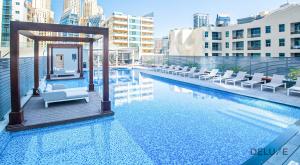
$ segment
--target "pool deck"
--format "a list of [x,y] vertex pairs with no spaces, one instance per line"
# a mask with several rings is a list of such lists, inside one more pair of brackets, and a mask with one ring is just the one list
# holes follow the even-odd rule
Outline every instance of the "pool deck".
[[168,74],[159,72],[157,72],[147,69],[139,69],[140,72],[155,76],[157,76],[169,79],[178,81],[209,88],[241,95],[255,98],[267,101],[283,104],[300,108],[300,96],[299,94],[295,94],[288,96],[286,95],[286,91],[287,90],[282,87],[280,87],[276,89],[276,93],[274,93],[269,89],[264,89],[264,91],[260,91],[260,85],[257,85],[252,89],[249,87],[242,88],[238,82],[236,86],[230,85],[225,85],[224,83],[214,82],[207,80],[200,80],[197,78],[192,78],[184,77],[177,75]]
[[[288,96],[286,94],[286,89],[282,88],[278,88],[274,94],[271,90],[261,91],[259,85],[255,86],[253,89],[240,87],[240,83],[235,86],[231,85],[226,85],[223,83],[217,83],[219,82],[212,83],[212,81],[202,80],[197,79],[199,78],[189,78],[176,75],[169,74],[157,72],[147,69],[139,69],[140,73],[145,73],[150,75],[157,76],[173,80],[201,86],[222,91],[228,92],[236,94],[255,98],[277,103],[283,104],[300,108],[300,95]],[[278,152],[272,156],[269,156],[263,164],[268,165],[276,165],[278,164],[293,165],[297,163],[300,164],[300,120],[293,125],[295,129],[293,133],[286,136],[284,132],[282,136],[275,140],[276,145],[271,145],[269,148],[273,150],[275,148],[281,148]],[[258,156],[258,159],[254,159],[255,164],[262,164],[258,163],[260,158]],[[280,153],[284,149],[288,150],[286,154]],[[284,135],[287,140],[281,140]]]
[[[284,144],[279,151],[270,158],[263,164],[266,165],[275,165],[279,164],[286,165],[296,165],[300,164],[300,121],[299,121],[294,125],[296,125],[298,132],[289,139],[289,141]],[[283,151],[286,151],[285,155],[284,153],[283,155]]]
[[30,129],[37,128],[45,127],[55,125],[64,124],[77,121],[81,121],[91,119],[100,118],[108,116],[112,116],[114,114],[113,112],[109,113],[102,113],[101,108],[101,97],[95,92],[90,92],[89,95],[90,100],[89,103],[86,103],[85,100],[72,101],[56,103],[51,103],[48,108],[44,108],[44,102],[42,97],[31,97],[27,103],[24,106],[22,110],[24,111],[24,122],[21,126],[14,128],[6,127],[10,131],[18,131]]

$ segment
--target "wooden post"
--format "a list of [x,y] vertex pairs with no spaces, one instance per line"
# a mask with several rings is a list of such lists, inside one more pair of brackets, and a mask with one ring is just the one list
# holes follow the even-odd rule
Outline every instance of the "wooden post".
[[80,52],[80,46],[78,46],[77,49],[77,60],[78,64],[77,73],[78,73],[82,72],[80,70],[80,59],[81,61]]
[[34,40],[34,82],[33,95],[35,96],[39,96],[39,90],[38,92],[39,84],[39,42],[38,40]]
[[103,65],[102,63],[103,69],[103,96],[101,104],[101,109],[103,113],[111,113],[111,103],[109,99],[109,56],[109,35],[108,30],[103,36]]
[[49,80],[50,78],[50,53],[49,49],[50,49],[48,45],[47,46],[47,74],[46,79]]
[[24,120],[24,115],[22,109],[21,111],[20,91],[19,82],[20,84],[19,77],[19,33],[18,29],[13,22],[10,25],[10,57],[11,55],[10,62],[10,81],[11,89],[10,87],[11,93],[11,111],[9,114],[9,123],[7,127],[16,127],[21,124]]
[[94,74],[93,67],[93,42],[90,42],[89,47],[89,91],[94,91],[93,75]]
[[53,65],[53,60],[54,62],[53,57],[53,47],[49,48],[51,49],[51,57],[50,55],[51,61],[51,69],[50,73],[53,74],[54,74]]
[[80,78],[83,78],[83,47],[81,44],[79,51],[80,49]]

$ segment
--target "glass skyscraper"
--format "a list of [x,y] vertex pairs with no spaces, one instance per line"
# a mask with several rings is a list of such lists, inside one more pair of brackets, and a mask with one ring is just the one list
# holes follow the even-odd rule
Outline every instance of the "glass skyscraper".
[[221,27],[228,26],[230,24],[230,20],[231,20],[229,15],[225,14],[217,14],[216,21],[216,26]]

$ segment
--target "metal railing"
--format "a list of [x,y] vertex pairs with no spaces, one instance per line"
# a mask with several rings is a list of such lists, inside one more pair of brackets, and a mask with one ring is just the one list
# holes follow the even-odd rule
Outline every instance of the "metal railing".
[[250,74],[259,72],[263,73],[267,76],[271,76],[274,74],[282,74],[288,76],[291,69],[300,69],[300,57],[289,57],[291,58],[284,57],[280,58],[268,57],[256,57],[224,56],[211,57],[199,56],[171,56],[173,55],[165,56],[157,56],[142,56],[142,64],[150,66],[150,65],[155,66],[165,64],[172,65],[191,66],[204,67],[208,69],[218,68],[222,72],[229,69],[233,70],[236,72],[241,71],[245,71]]

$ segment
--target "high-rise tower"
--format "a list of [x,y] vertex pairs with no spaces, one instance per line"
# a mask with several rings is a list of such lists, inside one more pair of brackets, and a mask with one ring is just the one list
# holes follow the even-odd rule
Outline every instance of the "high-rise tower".
[[79,17],[81,14],[81,0],[64,0],[64,11],[62,12],[66,13],[70,11],[71,9],[73,12],[73,13],[78,15]]

